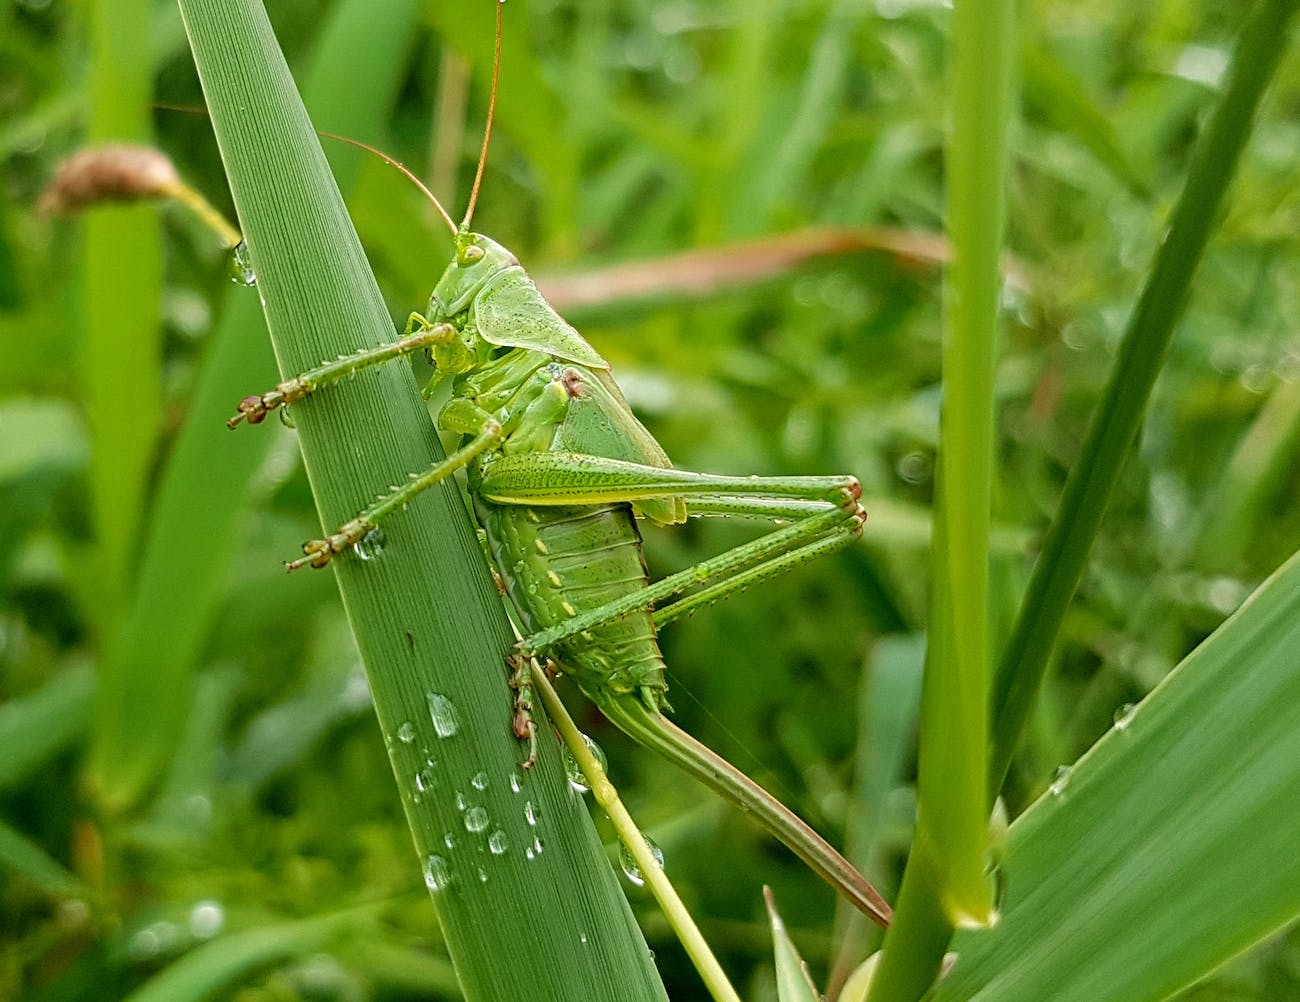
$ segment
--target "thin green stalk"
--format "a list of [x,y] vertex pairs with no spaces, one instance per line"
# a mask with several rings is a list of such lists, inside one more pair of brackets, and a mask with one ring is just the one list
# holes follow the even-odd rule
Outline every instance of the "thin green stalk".
[[[84,335],[79,354],[87,420],[92,440],[90,475],[96,548],[82,596],[93,620],[102,627],[115,622],[127,595],[135,561],[135,546],[161,418],[161,308],[162,262],[158,208],[145,204],[92,212],[84,221],[84,303],[77,312]],[[93,57],[90,78],[90,122],[87,139],[90,144],[127,141],[148,142],[153,65],[149,50],[152,5],[142,0],[100,0],[88,6]]]
[[[512,644],[508,623],[460,498],[451,484],[416,497],[385,524],[385,539],[334,561],[334,572],[362,657],[416,850],[467,1000],[519,998],[663,1000],[664,990],[580,798],[570,795],[554,742],[542,741],[536,768],[522,770],[523,751],[511,732],[513,704],[504,659]],[[181,0],[180,5],[282,369],[290,374],[342,353],[393,340],[392,323],[260,4],[250,0]],[[294,404],[295,425],[324,526],[337,526],[385,488],[438,459],[439,444],[408,367],[390,364]]]
[[544,672],[539,670],[534,672],[532,680],[556,729],[589,783],[594,799],[607,814],[621,841],[633,858],[643,878],[713,998],[719,1002],[741,1002],[739,997],[659,862],[652,855],[639,828],[623,804],[612,784]]
[[922,699],[922,725],[918,766],[918,827],[900,893],[895,923],[886,934],[883,957],[869,993],[873,1002],[918,998],[936,979],[949,940],[955,927],[987,925],[994,915],[986,868],[988,711],[991,656],[989,621],[989,538],[995,419],[994,380],[1009,121],[1014,103],[1013,72],[1016,56],[1014,4],[1008,0],[957,0],[952,17],[951,131],[947,149],[948,225],[954,259],[945,276],[942,416],[933,543],[933,594]]
[[1114,485],[1133,442],[1173,333],[1186,305],[1193,276],[1208,241],[1251,128],[1256,109],[1287,45],[1289,23],[1297,8],[1297,0],[1260,0],[1247,20],[1229,70],[1224,91],[1197,146],[1183,190],[1149,276],[1122,339],[1111,376],[1064,489],[1058,513],[1045,540],[1011,637],[998,668],[994,689],[989,797],[997,795],[1041,681],[1067,607],[1076,589]]

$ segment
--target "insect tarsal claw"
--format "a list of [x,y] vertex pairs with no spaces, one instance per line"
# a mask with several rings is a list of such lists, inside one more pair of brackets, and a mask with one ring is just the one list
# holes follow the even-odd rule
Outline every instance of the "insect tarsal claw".
[[265,418],[268,411],[263,397],[259,395],[251,395],[242,399],[237,407],[237,413],[226,422],[228,428],[233,430],[241,421],[253,425],[261,423]]

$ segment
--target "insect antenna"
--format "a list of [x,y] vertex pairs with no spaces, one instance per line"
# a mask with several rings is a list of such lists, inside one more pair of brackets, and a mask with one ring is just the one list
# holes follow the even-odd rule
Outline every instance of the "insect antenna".
[[316,130],[318,135],[345,143],[375,155],[397,170],[418,187],[435,208],[440,216],[446,222],[454,237],[458,231],[455,223],[437,198],[414,173],[397,160],[380,150],[366,143],[347,136],[323,130]]
[[475,178],[471,191],[465,215],[461,225],[461,230],[467,230],[474,211],[484,171],[494,117],[500,69],[503,31],[503,8],[504,0],[496,0],[496,22],[493,72],[487,117],[482,145]]

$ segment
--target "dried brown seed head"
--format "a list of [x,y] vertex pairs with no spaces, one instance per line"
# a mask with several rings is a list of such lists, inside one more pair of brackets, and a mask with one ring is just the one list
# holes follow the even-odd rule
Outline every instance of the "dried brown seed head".
[[80,150],[62,161],[41,198],[39,206],[42,211],[60,213],[74,212],[103,201],[128,201],[174,195],[181,183],[173,164],[166,155],[150,147],[118,144]]

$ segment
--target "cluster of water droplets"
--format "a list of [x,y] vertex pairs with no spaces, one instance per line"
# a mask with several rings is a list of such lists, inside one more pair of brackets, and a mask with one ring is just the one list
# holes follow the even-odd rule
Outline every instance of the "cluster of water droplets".
[[195,902],[183,923],[164,919],[148,923],[133,934],[128,943],[128,950],[131,957],[142,962],[151,962],[162,956],[178,953],[192,946],[194,942],[212,939],[223,929],[226,919],[224,908],[220,902],[208,899]]
[[[522,856],[529,861],[535,860],[545,848],[540,833],[540,812],[534,801],[523,796],[527,787],[519,769],[512,769],[500,780],[494,780],[486,769],[478,769],[469,776],[466,784],[454,789],[453,803],[461,821],[458,827],[444,831],[439,849],[424,854],[421,873],[430,892],[441,892],[453,884],[458,872],[482,883],[490,881],[489,859],[505,857],[520,844],[518,836],[508,833],[509,824],[499,824],[479,794],[487,792],[498,781],[507,785],[512,795],[519,798],[519,808],[526,834],[522,842]],[[419,756],[425,756],[423,764],[415,766],[413,803],[419,803],[421,795],[430,791],[438,778],[438,764],[428,748],[417,745],[421,730],[414,721],[404,721],[395,730],[396,740]],[[429,691],[426,695],[430,722],[437,737],[444,740],[458,733],[461,725],[459,712],[450,699],[439,693]],[[453,855],[467,852],[477,852],[482,863],[467,869],[452,866]]]

